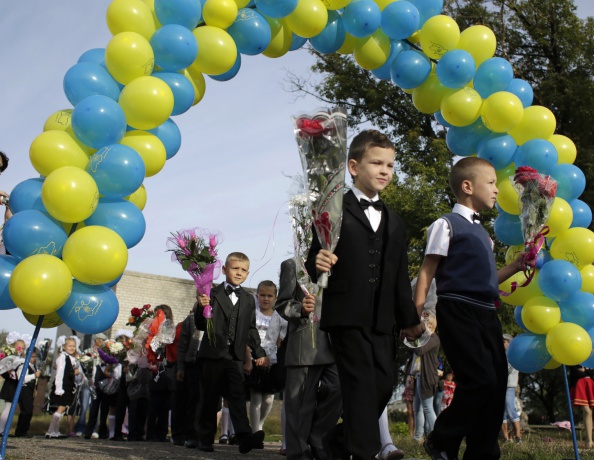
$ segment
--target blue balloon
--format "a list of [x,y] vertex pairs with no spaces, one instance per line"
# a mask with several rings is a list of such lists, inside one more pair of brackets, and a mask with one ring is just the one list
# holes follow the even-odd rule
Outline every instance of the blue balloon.
[[538,280],[538,285],[544,295],[557,302],[567,299],[580,290],[582,281],[580,271],[571,263],[564,260],[552,260],[543,265],[539,273]]
[[545,249],[541,249],[537,254],[537,258],[535,264],[535,268],[539,270],[541,269],[543,265],[551,260],[552,260],[552,256],[551,256],[549,251]]
[[43,212],[47,212],[41,198],[41,191],[44,180],[43,178],[31,178],[23,181],[16,185],[10,195],[10,208],[14,215],[15,214],[28,209],[35,209]]
[[191,65],[196,58],[198,51],[198,47],[196,39],[188,28],[182,26],[177,24],[169,24],[161,27],[153,34],[150,40],[151,47],[153,48],[155,59],[155,64],[165,71],[172,72],[176,72],[182,70]]
[[420,15],[416,6],[412,3],[405,0],[394,2],[387,5],[381,13],[381,29],[388,37],[394,40],[399,40],[406,39],[419,29],[420,21]]
[[344,26],[342,17],[335,11],[328,11],[328,20],[325,28],[316,36],[309,39],[309,41],[313,48],[319,52],[325,54],[330,54],[336,52],[343,45],[346,35],[346,30]]
[[86,285],[74,279],[71,294],[61,308],[56,311],[58,315],[66,325],[75,331],[85,334],[93,334],[105,331],[111,327],[117,318],[119,311],[119,302],[114,292],[107,285]]
[[409,0],[412,4],[416,6],[419,12],[420,18],[419,24],[419,28],[429,19],[434,16],[441,14],[443,7],[443,0]]
[[270,26],[264,17],[258,11],[247,8],[241,8],[235,21],[227,30],[236,43],[238,51],[243,54],[250,55],[256,55],[261,53],[269,46],[271,38],[271,31]]
[[585,190],[586,181],[584,173],[582,172],[580,168],[572,164],[556,164],[550,171],[550,175],[556,180],[558,186],[556,196],[563,198],[568,202],[578,198]]
[[[579,227],[588,228],[592,222],[592,217],[593,217],[591,208],[584,202],[578,199],[574,199],[569,202],[573,212],[573,219],[570,228]],[[11,210],[12,208],[12,195],[11,197]]]
[[493,166],[497,170],[504,168],[512,163],[517,147],[515,140],[510,135],[493,133],[487,136],[479,142],[477,151],[478,157],[488,160]]
[[438,111],[433,114],[436,121],[444,127],[447,128],[451,128],[454,126],[450,124],[444,119],[442,114],[441,111]]
[[255,5],[260,12],[264,15],[271,18],[282,18],[287,16],[295,10],[298,4],[298,0],[255,0]]
[[451,50],[444,54],[437,64],[436,69],[436,73],[439,80],[444,86],[457,89],[466,86],[473,78],[475,74],[476,64],[471,54],[463,50]]
[[521,315],[523,306],[516,306],[514,309],[514,318],[519,327],[523,329],[523,330],[527,330],[527,329],[522,320]]
[[403,89],[412,89],[417,87],[423,83],[429,76],[432,67],[429,58],[422,52],[415,50],[407,50],[398,54],[394,60],[391,67],[391,76],[393,83]]
[[98,64],[107,69],[105,61],[105,48],[95,48],[86,51],[80,56],[77,62],[79,63],[84,62],[89,62],[93,63]]
[[379,79],[389,81],[391,80],[391,67],[393,62],[397,55],[406,50],[410,49],[410,46],[404,42],[400,40],[391,41],[390,55],[384,64],[378,68],[371,71],[374,76]]
[[554,166],[557,165],[558,158],[558,154],[556,149],[552,143],[543,139],[532,139],[517,148],[516,153],[513,160],[517,167],[524,166],[529,166],[537,170],[543,174],[549,174]]
[[172,119],[168,119],[161,125],[156,128],[148,130],[159,138],[165,147],[166,150],[167,160],[171,159],[178,152],[181,145],[181,131]]
[[87,146],[98,149],[106,145],[119,143],[125,135],[126,129],[126,118],[124,112],[117,102],[107,96],[95,95],[84,99],[76,105],[73,111],[71,119],[71,124],[76,137]]
[[144,216],[138,207],[129,201],[121,199],[111,199],[101,198],[94,212],[89,218],[85,220],[85,225],[90,226],[95,225],[107,227],[119,234],[126,244],[127,248],[130,249],[140,242],[145,233],[146,227]]
[[516,369],[524,373],[533,373],[542,369],[552,358],[547,349],[546,344],[546,335],[535,334],[530,332],[526,332],[515,337],[508,346],[507,355],[510,364]]
[[579,291],[568,298],[559,302],[558,304],[561,311],[561,317],[563,322],[569,322],[577,324],[587,330],[593,328],[594,328],[594,295],[587,292]]
[[128,146],[120,144],[114,144],[103,147],[90,157],[86,170],[94,179],[98,187],[100,194],[107,198],[122,198],[131,194],[141,186],[145,177],[146,169],[145,164],[141,156],[132,148]]
[[476,71],[474,78],[474,88],[484,100],[492,94],[499,91],[504,91],[509,85],[513,78],[513,69],[510,63],[504,58],[495,57],[486,60],[481,64]]
[[529,83],[521,79],[514,78],[505,90],[506,91],[512,93],[518,97],[522,103],[524,108],[531,106],[533,101],[534,95],[533,89]]
[[9,289],[9,283],[13,270],[20,261],[11,255],[0,254],[0,310],[8,310],[17,308],[10,296]]
[[25,210],[13,215],[4,226],[3,233],[4,243],[8,251],[15,257],[19,259],[23,259],[29,256],[37,254],[48,254],[61,258],[63,247],[68,237],[62,225],[47,214],[37,210],[32,209]]
[[504,244],[509,246],[522,244],[524,243],[520,220],[518,215],[514,215],[503,212],[496,218],[494,225],[494,229],[497,239]]
[[200,0],[154,0],[154,11],[161,25],[176,24],[183,26],[190,30],[195,29],[201,19],[202,5]]
[[235,77],[238,73],[241,67],[241,53],[237,53],[236,61],[233,66],[229,70],[222,74],[216,75],[208,75],[211,79],[218,81],[228,81]]
[[[594,350],[593,350],[590,356],[587,360],[580,364],[581,366],[589,368],[594,368]],[[587,331],[593,343],[594,343],[594,328],[587,330]]]
[[307,44],[307,38],[301,37],[297,35],[294,33],[292,33],[292,42],[289,51],[294,51],[301,48],[306,42]]
[[71,104],[75,106],[86,97],[96,95],[106,96],[116,101],[120,98],[120,88],[116,82],[107,70],[99,64],[88,62],[75,63],[66,73],[63,80],[63,87],[65,95]]
[[464,127],[453,127],[448,129],[446,136],[446,143],[451,152],[456,155],[465,157],[473,155],[477,153],[479,142],[491,132],[483,123],[480,117],[472,124]]
[[372,0],[359,0],[361,1],[352,2],[347,5],[343,11],[343,20],[346,31],[353,36],[359,38],[366,37],[372,34],[380,27],[382,15],[379,6]]
[[189,79],[180,73],[172,72],[165,72],[157,71],[152,74],[153,76],[158,78],[165,82],[170,88],[174,96],[174,105],[171,115],[178,115],[184,113],[192,107],[195,95],[195,91],[193,86]]
[[111,287],[115,286],[121,279],[123,276],[123,272],[119,277],[114,280],[107,283],[106,282],[104,286]]

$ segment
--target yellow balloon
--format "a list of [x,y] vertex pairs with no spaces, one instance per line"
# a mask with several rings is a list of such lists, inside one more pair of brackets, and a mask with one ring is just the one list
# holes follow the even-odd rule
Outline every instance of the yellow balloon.
[[481,111],[482,120],[486,127],[492,131],[498,133],[505,133],[517,126],[522,118],[524,109],[521,101],[515,94],[504,91],[492,93],[484,102]]
[[561,363],[558,362],[553,359],[551,359],[544,367],[544,369],[550,370],[555,369],[561,366]]
[[75,279],[83,283],[94,285],[101,285],[112,281],[119,277],[125,269],[128,258],[128,251],[124,240],[114,231],[108,228],[100,226],[87,226],[77,231],[69,237],[64,246],[62,258]]
[[53,171],[64,166],[73,166],[81,169],[85,168],[89,160],[88,156],[65,131],[51,130],[42,133],[35,138],[31,144],[29,153],[31,162],[36,171],[43,176],[47,176]]
[[235,2],[238,8],[243,8],[247,6],[250,2],[250,0],[235,0]]
[[295,10],[286,17],[287,22],[292,31],[301,37],[310,38],[315,36],[322,32],[326,25],[328,20],[328,11],[324,4],[321,0],[299,0],[298,4]]
[[557,303],[545,296],[538,296],[530,299],[524,304],[521,313],[522,321],[528,330],[537,334],[545,334],[553,327],[561,322],[561,311]]
[[191,67],[189,67],[183,71],[184,76],[192,83],[194,90],[194,95],[195,93],[193,104],[194,105],[201,101],[204,96],[206,88],[206,84],[205,79],[202,73],[196,70]]
[[119,82],[126,85],[136,78],[151,75],[154,67],[154,54],[151,46],[148,40],[141,35],[135,32],[121,32],[113,37],[109,42],[106,48],[105,57],[106,66],[113,78]]
[[43,183],[42,188],[42,201],[48,213],[53,217],[61,222],[70,223],[79,222],[84,220],[91,216],[95,209],[98,203],[99,194],[97,186],[94,180],[85,170],[72,166],[65,166],[55,170],[49,174]]
[[547,237],[555,237],[570,228],[573,218],[573,212],[571,207],[567,201],[559,197],[555,197],[551,209],[549,217],[546,224],[550,229]]
[[427,114],[431,114],[437,112],[440,108],[442,98],[452,90],[441,84],[434,71],[432,71],[426,81],[422,84],[414,89],[412,93],[412,100],[415,107],[421,112]]
[[570,365],[577,365],[588,359],[592,351],[592,341],[587,331],[577,324],[571,323],[560,323],[548,331],[546,338],[546,346],[553,359],[561,364]]
[[141,35],[149,41],[156,29],[152,14],[151,8],[141,0],[113,0],[108,7],[106,15],[106,21],[109,29],[113,36],[123,32],[135,32]]
[[390,40],[379,28],[378,30],[368,37],[360,40],[355,45],[353,54],[356,61],[361,67],[367,70],[372,70],[381,67],[387,60],[390,54],[391,45]]
[[192,32],[198,42],[198,55],[190,67],[195,71],[211,75],[218,75],[226,72],[232,68],[235,63],[237,56],[237,48],[233,39],[226,31],[216,27],[208,26],[196,27]]
[[350,1],[352,0],[322,0],[322,2],[326,7],[329,10],[336,10],[341,9],[345,7],[352,2]]
[[555,134],[547,140],[554,145],[557,151],[558,155],[558,163],[573,164],[576,158],[577,154],[577,150],[575,145],[573,141],[567,137],[559,134]]
[[48,254],[37,254],[23,259],[13,270],[9,283],[9,292],[14,303],[24,312],[34,315],[44,315],[54,312],[65,303],[72,290],[72,276],[66,264],[58,258]]
[[467,87],[450,92],[443,97],[440,107],[442,115],[447,122],[454,126],[461,127],[468,126],[477,120],[480,115],[483,100],[477,91]]
[[594,233],[586,228],[577,227],[570,228],[557,236],[551,246],[550,253],[554,259],[566,260],[572,263],[581,269],[594,262]]
[[460,35],[460,39],[457,48],[464,50],[471,54],[477,67],[484,61],[493,57],[496,50],[496,37],[492,30],[485,26],[481,25],[474,25],[464,30]]
[[[44,315],[42,322],[41,328],[52,328],[60,326],[63,322],[59,316],[56,311]],[[23,311],[23,315],[28,322],[33,325],[36,326],[38,322],[40,315],[36,315],[27,313]]]
[[445,15],[437,15],[428,19],[423,25],[420,31],[420,42],[423,52],[430,58],[435,59],[439,59],[447,52],[457,47],[460,37],[460,30],[455,20]]
[[165,164],[166,160],[166,150],[161,140],[153,134],[145,131],[128,131],[120,143],[128,146],[134,149],[142,158],[145,164],[146,170],[145,177],[151,177],[161,171]]
[[520,213],[519,196],[510,180],[505,178],[497,184],[499,191],[497,198],[497,202],[502,209],[506,212],[510,214],[519,215]]
[[[506,303],[511,305],[522,306],[530,299],[538,296],[542,296],[543,294],[538,285],[538,278],[539,272],[536,271],[532,280],[529,284],[523,287],[519,287],[512,293],[508,296],[502,296],[501,299]],[[527,279],[523,272],[518,272],[507,280],[500,284],[500,290],[507,293],[511,292],[511,286],[512,282],[516,282],[518,286],[522,286]]]
[[154,3],[155,0],[143,0],[144,3],[148,6],[151,11],[152,18],[154,26],[155,26],[155,30],[159,29],[162,26],[157,17],[155,12]]
[[60,110],[54,113],[47,118],[43,129],[45,131],[57,130],[66,132],[72,139],[85,153],[89,157],[98,150],[84,144],[78,139],[73,131],[71,124],[72,109],[66,109],[64,110]]
[[386,6],[398,0],[374,0],[374,1],[379,7],[382,12]]
[[594,265],[589,264],[584,267],[580,270],[582,282],[581,291],[587,292],[593,294],[594,294]]
[[524,252],[524,245],[516,245],[514,246],[510,246],[507,250],[505,256],[505,261],[506,265],[509,264],[515,260],[520,253]]
[[123,198],[134,204],[142,211],[146,205],[147,199],[147,195],[146,190],[144,185],[141,185],[137,190],[127,197]]
[[170,116],[172,112],[174,104],[174,98],[173,93],[169,85],[159,78],[150,76],[143,76],[135,79],[125,86],[120,95],[118,103],[122,108],[126,116],[127,124],[136,129],[145,130],[153,129],[165,122]]
[[287,20],[270,18],[266,17],[266,19],[271,29],[271,42],[262,54],[270,58],[277,58],[286,54],[290,49],[292,42],[292,32],[286,21]]
[[514,176],[516,169],[515,163],[511,163],[511,164],[501,169],[496,171],[497,181],[498,186],[501,181],[505,179],[509,179],[509,178]]
[[234,23],[238,13],[238,7],[234,0],[207,0],[204,4],[202,13],[204,21],[208,26],[219,27],[217,28],[226,29]]
[[531,106],[524,109],[523,117],[519,124],[508,132],[514,139],[519,146],[530,140],[539,138],[548,140],[553,134],[556,127],[556,120],[554,115],[548,108],[540,106]]
[[345,55],[352,54],[357,44],[357,43],[362,40],[358,38],[353,36],[347,32],[343,43],[339,49],[337,51],[338,55],[339,54]]

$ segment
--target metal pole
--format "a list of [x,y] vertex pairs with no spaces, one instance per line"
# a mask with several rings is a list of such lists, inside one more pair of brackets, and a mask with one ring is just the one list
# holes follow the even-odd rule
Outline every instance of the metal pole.
[[4,437],[3,435],[0,451],[0,460],[5,459],[5,455],[10,429],[23,384],[26,376],[28,372],[28,368],[30,361],[44,317],[42,314],[38,319],[32,339],[27,351],[25,360],[13,399],[4,431]]
[[576,435],[575,426],[572,408],[571,400],[566,367],[565,365],[562,365],[564,382],[569,413],[570,420],[573,445],[575,456],[575,460],[581,460],[579,454]]

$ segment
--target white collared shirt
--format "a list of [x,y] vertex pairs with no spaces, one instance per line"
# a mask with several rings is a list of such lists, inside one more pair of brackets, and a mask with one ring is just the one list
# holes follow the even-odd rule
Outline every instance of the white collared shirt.
[[[238,299],[238,297],[236,293],[234,291],[229,297],[233,305],[235,305]],[[226,290],[227,286],[230,286],[235,289],[239,288],[241,286],[236,286],[229,284],[231,283],[224,282],[225,288]]]
[[[377,230],[380,224],[382,215],[381,211],[377,210],[373,206],[369,206],[364,212],[366,215],[374,231],[378,231]],[[359,201],[364,200],[374,202],[379,200],[379,196],[377,193],[373,198],[369,198],[358,189],[354,185],[352,190],[356,197]]]

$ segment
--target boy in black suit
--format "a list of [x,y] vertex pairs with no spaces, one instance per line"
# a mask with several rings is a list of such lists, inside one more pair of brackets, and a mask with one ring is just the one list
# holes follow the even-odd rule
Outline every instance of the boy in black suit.
[[322,273],[332,270],[327,287],[323,292],[321,321],[320,327],[329,334],[334,351],[339,374],[343,403],[343,423],[324,438],[325,451],[332,458],[373,459],[381,447],[378,420],[391,396],[395,369],[395,332],[400,329],[406,338],[416,338],[422,333],[423,328],[413,302],[408,271],[406,229],[403,221],[380,201],[377,194],[387,187],[393,177],[395,149],[388,137],[376,130],[366,130],[357,135],[351,143],[348,156],[348,169],[353,179],[353,189],[344,195],[343,217],[339,241],[334,254],[322,248],[315,234],[306,265],[313,282]]
[[254,298],[240,286],[249,275],[249,258],[243,253],[235,252],[228,255],[223,270],[227,280],[212,290],[210,299],[205,294],[198,297],[199,308],[194,316],[196,328],[203,331],[207,331],[207,323],[202,313],[205,306],[212,305],[214,333],[212,341],[205,332],[197,357],[202,361],[202,399],[198,424],[198,450],[212,452],[217,426],[216,418],[219,395],[226,397],[228,401],[231,419],[236,432],[240,453],[246,453],[255,448],[261,448],[264,437],[264,431],[252,432],[247,415],[244,384],[244,371],[246,352],[246,345],[250,348],[257,366],[268,366],[269,362],[265,352],[261,347],[255,320],[256,308]]

